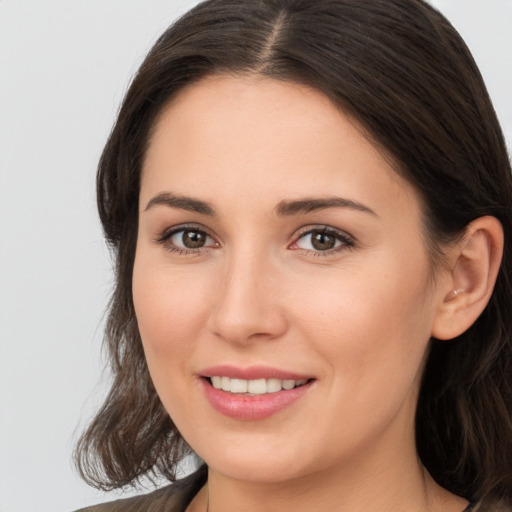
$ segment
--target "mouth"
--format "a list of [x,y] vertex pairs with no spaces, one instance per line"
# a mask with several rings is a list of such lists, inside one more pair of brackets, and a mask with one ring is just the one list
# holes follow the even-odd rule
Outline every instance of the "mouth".
[[213,388],[237,395],[248,396],[257,396],[276,393],[283,391],[288,391],[305,385],[314,379],[298,379],[300,380],[288,379],[266,378],[248,380],[236,378],[232,378],[225,376],[217,375],[205,378]]
[[312,377],[266,367],[255,367],[243,369],[226,366],[218,366],[204,371],[200,377],[205,396],[215,410],[225,416],[238,420],[262,420],[280,412],[305,399],[314,387],[317,379]]

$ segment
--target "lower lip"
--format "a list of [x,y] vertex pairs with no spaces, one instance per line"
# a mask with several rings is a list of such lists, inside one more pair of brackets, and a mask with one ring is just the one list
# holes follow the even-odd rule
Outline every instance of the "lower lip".
[[202,382],[205,393],[208,400],[215,410],[226,416],[241,420],[260,420],[266,418],[283,410],[304,396],[310,389],[314,381],[311,381],[303,385],[290,390],[283,390],[278,392],[252,396],[231,393],[213,387],[208,380],[202,378]]

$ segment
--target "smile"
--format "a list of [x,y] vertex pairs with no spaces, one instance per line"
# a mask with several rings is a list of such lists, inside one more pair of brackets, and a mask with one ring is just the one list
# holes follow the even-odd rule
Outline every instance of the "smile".
[[211,376],[210,381],[214,388],[235,394],[241,394],[245,396],[253,396],[276,393],[285,390],[291,390],[307,383],[307,379],[296,380],[290,379],[281,380],[276,378],[247,380],[245,379],[232,378],[225,376]]
[[258,366],[244,369],[224,365],[210,368],[201,372],[199,381],[201,382],[204,395],[215,411],[225,416],[236,420],[249,421],[262,420],[278,413],[292,406],[308,395],[315,386],[317,379],[311,376],[303,375],[272,368]]

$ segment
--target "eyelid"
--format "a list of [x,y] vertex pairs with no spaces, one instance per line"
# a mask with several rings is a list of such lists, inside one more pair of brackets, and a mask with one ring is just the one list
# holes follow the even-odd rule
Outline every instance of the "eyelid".
[[[300,228],[293,236],[293,242],[288,247],[289,249],[307,251],[308,253],[312,253],[316,255],[328,255],[346,250],[351,249],[356,245],[356,239],[351,235],[345,231],[328,225],[310,225]],[[340,246],[322,251],[320,250],[310,249],[292,248],[300,239],[315,232],[321,232],[332,235],[342,242]]]
[[206,227],[200,224],[192,223],[185,223],[171,226],[164,229],[155,239],[155,241],[162,241],[181,231],[191,230],[195,230],[203,232],[212,238],[215,238]]
[[[286,247],[292,250],[298,250],[309,254],[326,256],[351,249],[356,245],[356,241],[354,237],[345,231],[329,225],[316,224],[302,227],[293,234],[293,242]],[[168,227],[159,235],[154,240],[155,243],[160,244],[172,252],[177,252],[182,255],[195,255],[221,246],[216,236],[207,228],[203,225],[195,223],[186,223]],[[336,237],[341,244],[330,249],[323,250],[315,249],[306,249],[298,247],[294,247],[300,239],[316,232],[325,233]],[[202,232],[215,243],[196,248],[181,247],[169,241],[176,234],[186,230]]]
[[[198,254],[204,251],[221,246],[216,237],[213,235],[210,230],[201,224],[193,223],[185,223],[166,228],[161,234],[154,238],[154,242],[162,245],[172,252],[178,252],[183,255],[188,254]],[[213,245],[208,245],[197,248],[191,248],[181,247],[171,243],[170,240],[173,236],[180,232],[187,231],[198,231],[203,233],[213,240],[215,244]]]

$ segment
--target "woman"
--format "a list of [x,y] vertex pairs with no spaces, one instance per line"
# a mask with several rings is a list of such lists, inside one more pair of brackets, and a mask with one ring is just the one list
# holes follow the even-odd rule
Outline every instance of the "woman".
[[104,490],[135,483],[143,476],[161,475],[174,483],[178,464],[191,451],[200,457],[196,473],[151,494],[87,509],[102,511],[371,511],[446,512],[511,510],[512,496],[511,290],[509,234],[512,228],[510,164],[500,128],[479,72],[460,36],[438,12],[420,0],[211,0],[197,6],[164,33],[144,61],[127,94],[98,168],[98,203],[105,234],[115,253],[117,278],[106,334],[114,377],[111,393],[77,447],[77,464],[84,478]]

